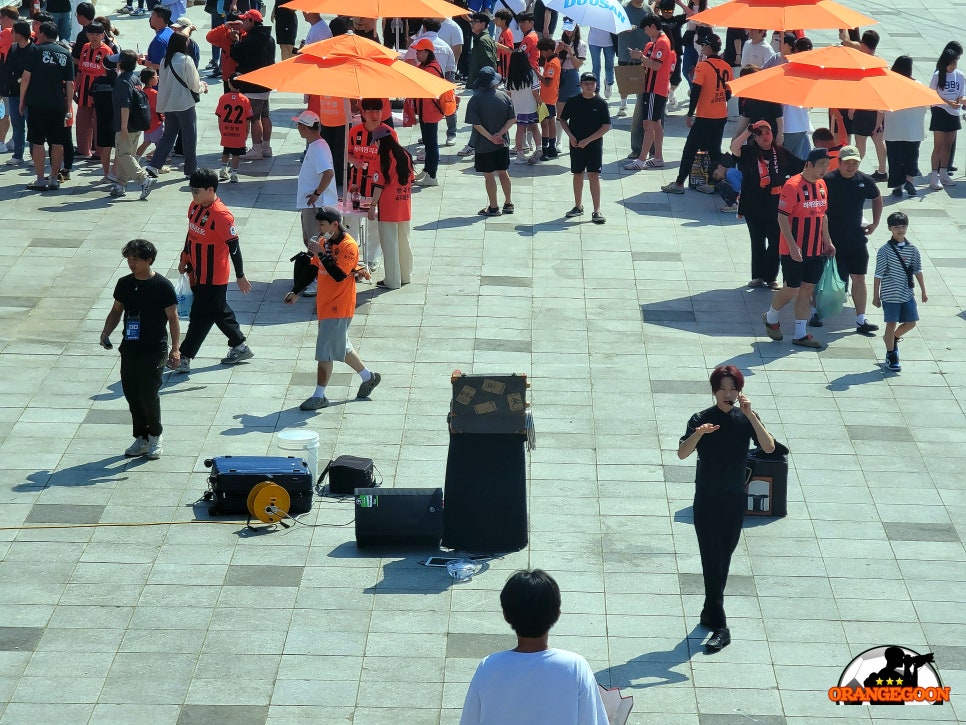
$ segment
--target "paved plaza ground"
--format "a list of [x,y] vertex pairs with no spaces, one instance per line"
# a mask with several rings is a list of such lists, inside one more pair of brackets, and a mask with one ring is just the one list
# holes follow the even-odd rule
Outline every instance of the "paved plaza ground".
[[[294,199],[300,140],[290,120],[301,99],[274,97],[275,158],[243,165],[242,182],[219,190],[238,223],[252,294],[229,293],[257,357],[235,368],[220,366],[225,341],[213,331],[187,377],[167,378],[162,391],[166,454],[158,461],[124,459],[130,428],[116,354],[96,345],[116,280],[128,271],[118,252],[125,241],[142,235],[159,245],[158,272],[174,277],[190,195],[178,172],[164,176],[148,201],[110,200],[92,165],[81,163],[59,193],[26,192],[29,172],[1,167],[0,196],[0,725],[62,723],[415,725],[456,723],[466,688],[480,657],[513,643],[497,599],[508,574],[519,567],[544,567],[561,582],[564,612],[550,642],[585,655],[602,683],[635,695],[631,724],[700,725],[966,720],[966,334],[965,179],[954,188],[884,203],[909,214],[929,293],[920,327],[903,342],[901,374],[882,371],[883,341],[854,335],[848,309],[814,333],[829,347],[818,353],[767,339],[760,321],[770,293],[748,289],[749,247],[745,225],[701,193],[669,197],[657,189],[673,177],[685,133],[681,112],[668,119],[670,167],[662,172],[624,172],[630,120],[620,118],[605,140],[604,227],[562,218],[573,202],[567,157],[535,167],[511,166],[516,215],[484,220],[482,179],[446,148],[438,187],[418,191],[413,204],[414,282],[393,293],[362,285],[351,337],[364,360],[384,377],[369,401],[353,400],[358,380],[340,366],[327,393],[336,405],[315,414],[298,411],[314,385],[314,303],[282,304],[299,238]],[[426,552],[356,550],[350,503],[319,501],[303,521],[315,525],[251,536],[239,522],[185,523],[207,512],[195,503],[206,487],[205,457],[276,453],[275,434],[286,427],[318,431],[323,460],[342,453],[372,457],[390,487],[442,487],[448,440],[446,421],[452,369],[528,373],[538,447],[528,457],[529,547],[496,560],[470,583],[454,585],[443,570],[418,566]],[[712,657],[703,653],[702,582],[691,513],[694,460],[678,461],[675,447],[690,414],[711,404],[706,376],[722,362],[745,370],[748,395],[770,430],[791,448],[788,517],[746,522],[725,598],[735,642]],[[931,709],[835,708],[826,695],[851,657],[885,643],[931,652],[953,702]],[[914,55],[917,79],[926,80],[945,41],[963,36],[963,2],[852,3],[880,20],[881,56]],[[218,165],[211,94],[200,104],[202,164]],[[124,19],[122,41],[147,46],[147,20]],[[871,243],[877,247],[889,238],[883,224]]]

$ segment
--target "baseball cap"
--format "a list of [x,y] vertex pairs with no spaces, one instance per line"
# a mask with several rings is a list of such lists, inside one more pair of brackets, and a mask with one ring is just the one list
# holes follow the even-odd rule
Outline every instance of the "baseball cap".
[[500,83],[503,77],[491,66],[486,66],[480,70],[476,80],[476,88],[487,89],[494,87]]
[[312,126],[320,124],[320,117],[314,112],[307,110],[302,112],[297,116],[292,118],[292,120],[301,125]]
[[[805,162],[813,164],[820,160],[827,159],[829,158],[827,149],[823,148],[816,148],[809,152],[809,153]],[[855,149],[855,158],[858,158],[858,153]],[[841,150],[844,151],[848,148],[855,148],[853,147],[846,147]],[[840,151],[840,161],[846,159],[842,159]]]
[[250,10],[238,16],[240,20],[249,20],[253,22],[261,24],[263,21],[263,17],[262,13],[257,10]]
[[576,25],[575,21],[569,18],[564,18],[562,25],[562,30],[565,32],[574,32]]
[[859,150],[854,146],[843,146],[839,152],[839,161],[856,160],[861,160],[861,156]]
[[586,71],[580,74],[579,80],[580,82],[591,81],[597,82],[597,78],[594,73],[589,71]]
[[435,47],[432,41],[428,38],[422,38],[413,43],[410,47],[414,50],[423,50],[434,51]]
[[182,16],[173,22],[173,25],[185,29],[193,27],[193,23],[189,17],[185,16]]
[[315,217],[317,221],[336,222],[342,223],[342,213],[335,206],[325,206],[318,208]]
[[381,139],[392,135],[393,131],[386,124],[380,124],[372,133],[372,139],[373,141]]
[[120,53],[116,53],[108,56],[104,59],[115,64],[119,62],[120,58]]
[[751,124],[750,128],[753,132],[767,129],[767,130],[771,131],[771,126],[769,122],[765,120],[760,120]]

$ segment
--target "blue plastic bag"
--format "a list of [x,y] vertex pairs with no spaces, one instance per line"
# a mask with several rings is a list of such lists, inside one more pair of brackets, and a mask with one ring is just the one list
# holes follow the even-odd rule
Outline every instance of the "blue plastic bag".
[[186,273],[181,275],[175,286],[178,308],[177,310],[179,318],[184,319],[189,318],[193,300],[193,293],[189,277]]
[[814,291],[816,309],[819,316],[824,319],[832,317],[840,312],[844,305],[847,293],[845,284],[839,275],[835,258],[826,258],[825,266],[821,277]]

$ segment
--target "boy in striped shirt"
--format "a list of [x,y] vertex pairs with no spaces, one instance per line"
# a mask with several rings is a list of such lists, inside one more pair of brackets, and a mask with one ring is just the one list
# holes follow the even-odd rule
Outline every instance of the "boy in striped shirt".
[[874,283],[873,306],[882,307],[886,325],[884,335],[886,351],[886,364],[889,370],[897,372],[901,370],[898,352],[898,343],[904,335],[915,327],[919,317],[914,291],[913,277],[919,282],[922,303],[926,303],[928,299],[924,284],[920,254],[917,248],[906,241],[909,218],[904,212],[893,212],[887,219],[887,224],[892,236],[888,243],[882,246],[877,253]]

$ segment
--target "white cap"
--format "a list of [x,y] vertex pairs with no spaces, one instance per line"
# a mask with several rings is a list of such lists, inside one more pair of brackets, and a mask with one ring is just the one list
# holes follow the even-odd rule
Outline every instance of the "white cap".
[[300,125],[313,126],[321,124],[320,117],[315,112],[308,110],[302,112],[297,116],[291,119]]

